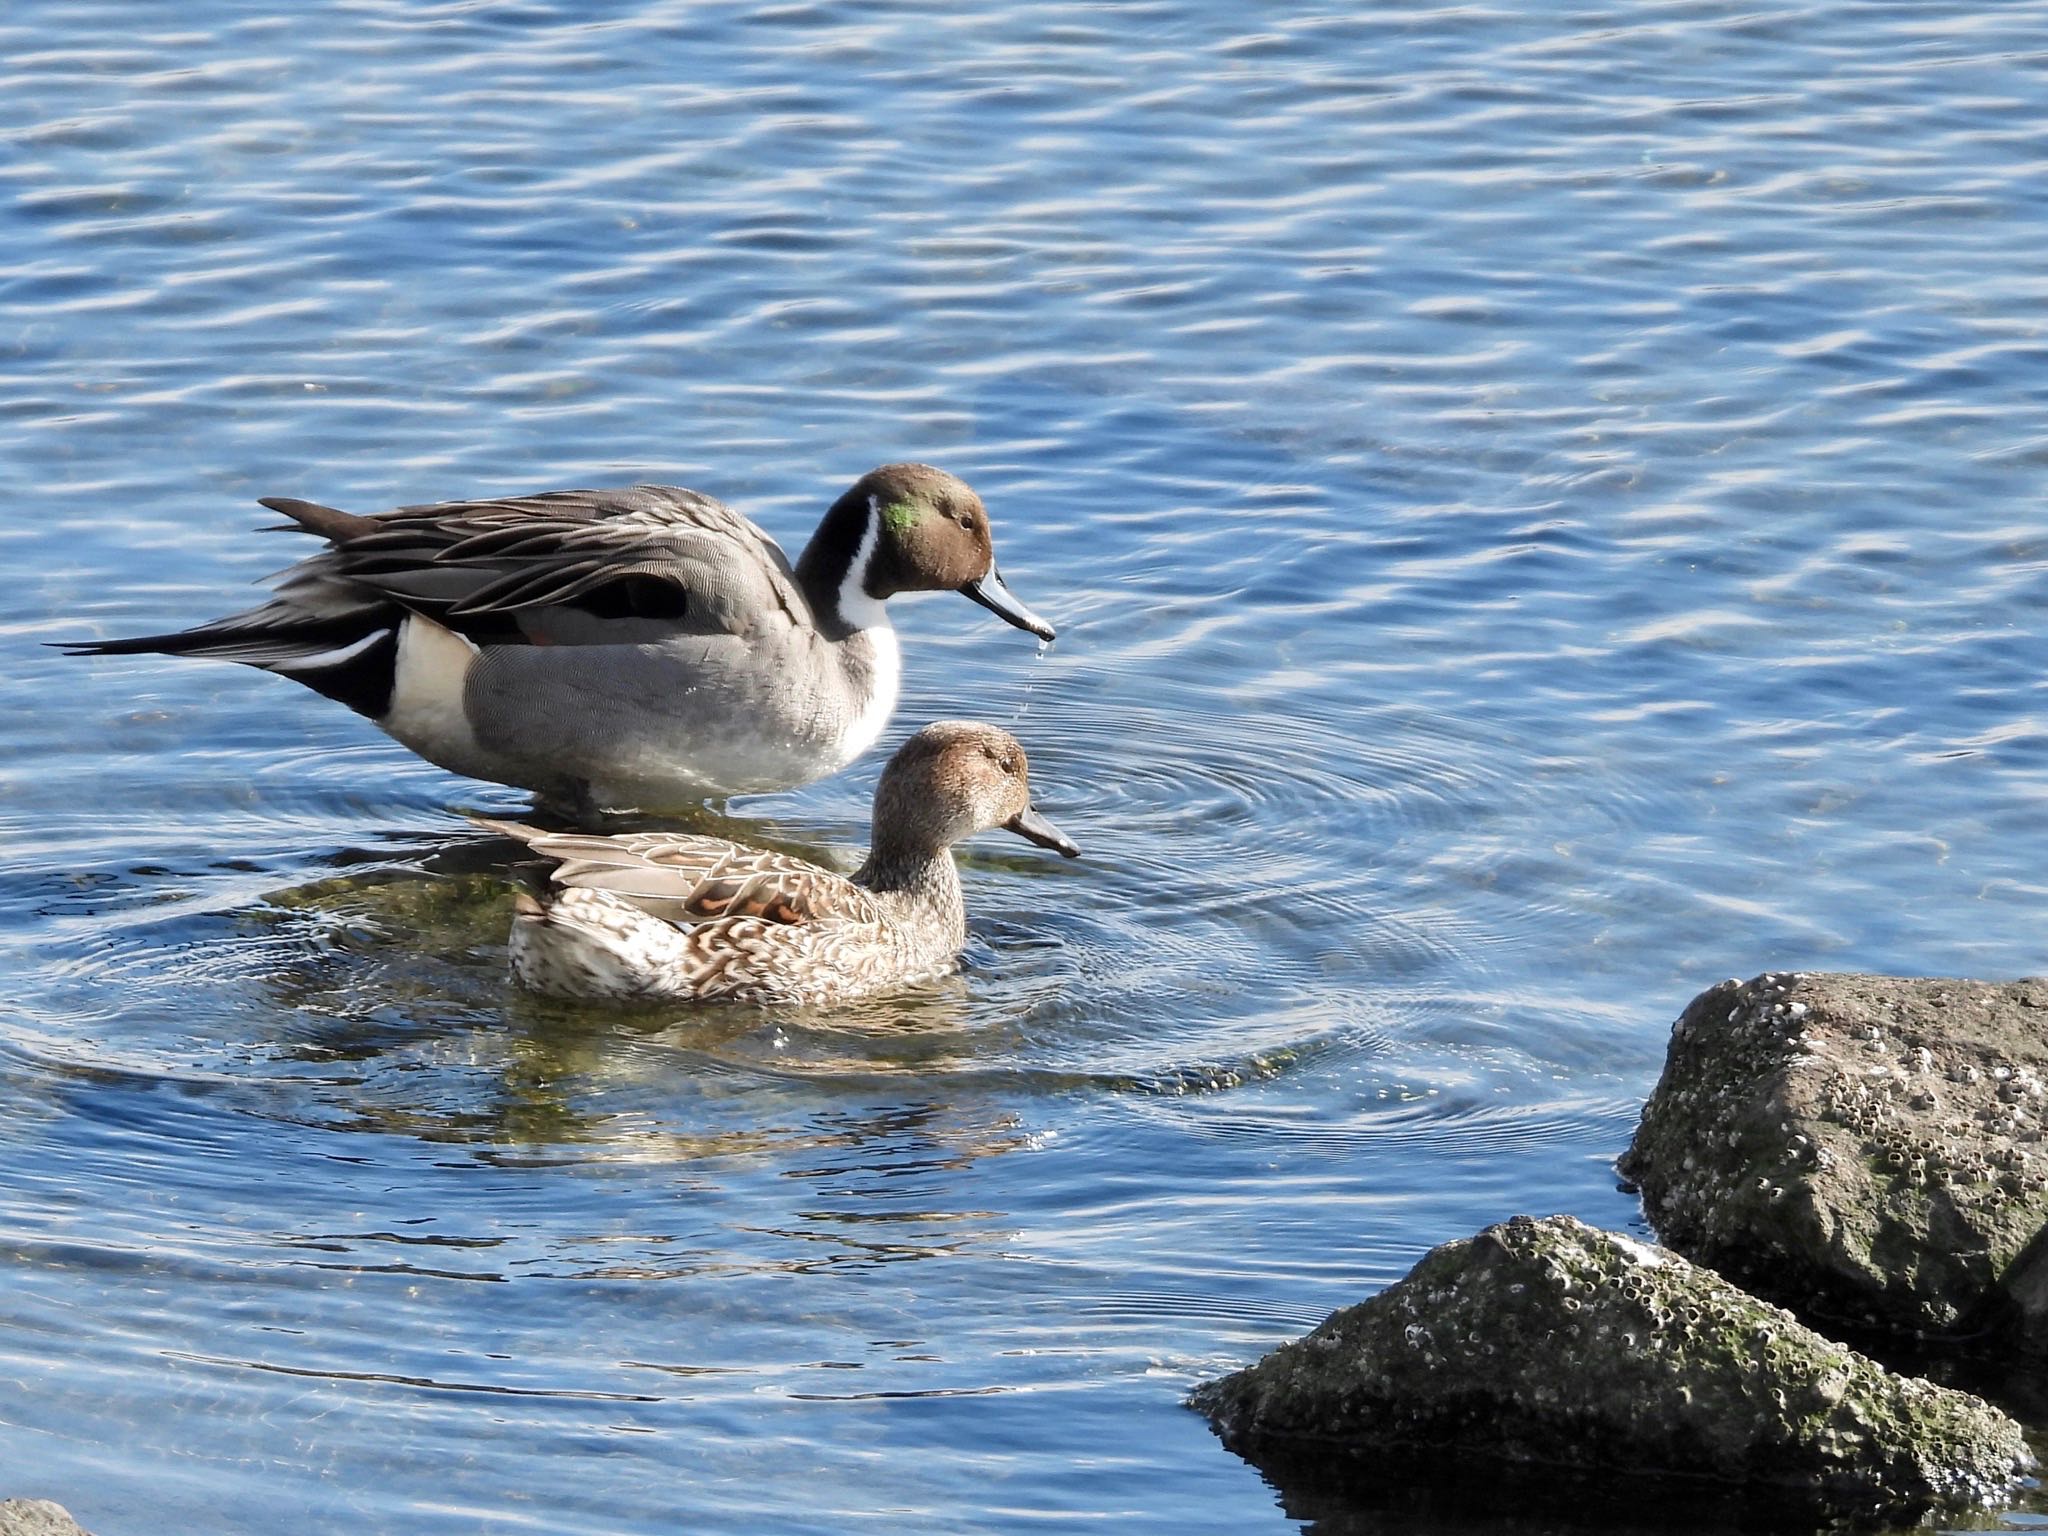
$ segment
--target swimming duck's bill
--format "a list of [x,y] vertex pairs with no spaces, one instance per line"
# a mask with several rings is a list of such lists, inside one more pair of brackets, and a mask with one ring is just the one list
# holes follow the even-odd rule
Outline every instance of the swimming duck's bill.
[[1041,846],[1053,849],[1068,858],[1080,857],[1080,849],[1048,820],[1034,809],[1028,807],[1003,823],[1003,828]]
[[958,590],[964,595],[993,612],[1014,626],[1032,633],[1048,642],[1056,638],[1053,628],[1029,609],[1008,589],[996,567],[991,565],[986,574],[962,585]]

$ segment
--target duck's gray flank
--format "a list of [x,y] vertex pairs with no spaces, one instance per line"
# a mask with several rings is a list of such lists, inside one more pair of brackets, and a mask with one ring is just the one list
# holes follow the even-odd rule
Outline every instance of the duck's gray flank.
[[716,499],[684,488],[650,485],[410,506],[369,517],[286,497],[263,502],[331,546],[283,572],[269,603],[187,631],[69,646],[85,654],[169,653],[241,662],[292,678],[366,716],[414,751],[452,771],[534,790],[560,804],[661,810],[724,794],[791,787],[843,767],[877,739],[894,707],[900,667],[885,602],[902,591],[955,589],[1046,640],[1053,630],[1009,593],[995,566],[987,510],[964,482],[926,464],[890,464],[870,472],[832,503],[794,567],[766,534]]
[[1007,732],[976,722],[938,722],[917,733],[893,755],[877,786],[870,851],[851,878],[785,855],[694,834],[552,834],[518,824],[484,821],[479,824],[517,838],[554,863],[540,895],[519,897],[510,943],[511,968],[522,985],[553,996],[630,1001],[723,1001],[796,1004],[838,1001],[939,974],[954,964],[966,937],[964,896],[950,846],[977,831],[1000,826],[1072,858],[1080,851],[1031,806],[1027,763],[1022,747]]

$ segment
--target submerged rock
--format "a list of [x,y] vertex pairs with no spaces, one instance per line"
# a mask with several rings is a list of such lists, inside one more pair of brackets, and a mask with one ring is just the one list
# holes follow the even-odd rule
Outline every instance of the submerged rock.
[[1669,1246],[1811,1316],[1828,1316],[1925,1334],[2011,1338],[2048,1351],[2048,1261],[2038,1240],[2048,1217],[2048,980],[2007,984],[1823,974],[1763,975],[1747,983],[1724,982],[1697,997],[1674,1026],[1666,1067],[1619,1169],[1640,1186],[1651,1223]]
[[1970,1395],[1891,1373],[1678,1255],[1561,1217],[1514,1219],[1431,1251],[1405,1279],[1235,1374],[1197,1389],[1189,1399],[1231,1447],[1255,1461],[1314,1442],[1343,1446],[1389,1477],[1413,1477],[1423,1456],[1468,1479],[1473,1456],[1566,1469],[1705,1476],[1758,1487],[1827,1513],[1900,1515],[1942,1502],[1979,1502],[2003,1492],[2031,1462],[2017,1423]]

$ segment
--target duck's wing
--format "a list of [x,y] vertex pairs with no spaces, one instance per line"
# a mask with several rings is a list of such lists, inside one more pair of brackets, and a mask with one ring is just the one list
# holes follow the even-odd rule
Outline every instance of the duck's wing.
[[836,919],[878,923],[882,916],[870,893],[843,876],[790,855],[745,847],[720,838],[684,833],[639,833],[615,835],[551,833],[517,823],[472,817],[476,825],[516,839],[557,864],[547,877],[554,886],[608,891],[649,913],[676,924],[692,924],[727,918],[754,917],[770,923],[806,925]]
[[315,580],[367,589],[483,644],[581,645],[638,643],[684,635],[756,635],[764,625],[800,624],[808,611],[785,556],[775,542],[745,518],[711,497],[682,488],[646,485],[620,489],[563,491],[524,496],[403,507],[375,517],[361,517],[309,502],[267,497],[263,504],[292,518],[297,526],[330,539],[332,548],[288,573],[280,597]]

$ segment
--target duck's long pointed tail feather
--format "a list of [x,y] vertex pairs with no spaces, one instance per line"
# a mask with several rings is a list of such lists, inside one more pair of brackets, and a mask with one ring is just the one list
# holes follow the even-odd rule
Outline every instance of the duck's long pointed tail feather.
[[157,654],[235,662],[286,676],[375,720],[389,711],[396,673],[399,631],[406,618],[402,610],[387,604],[361,604],[345,611],[321,614],[281,601],[185,631],[105,640],[61,642],[56,647],[71,655],[106,656]]

